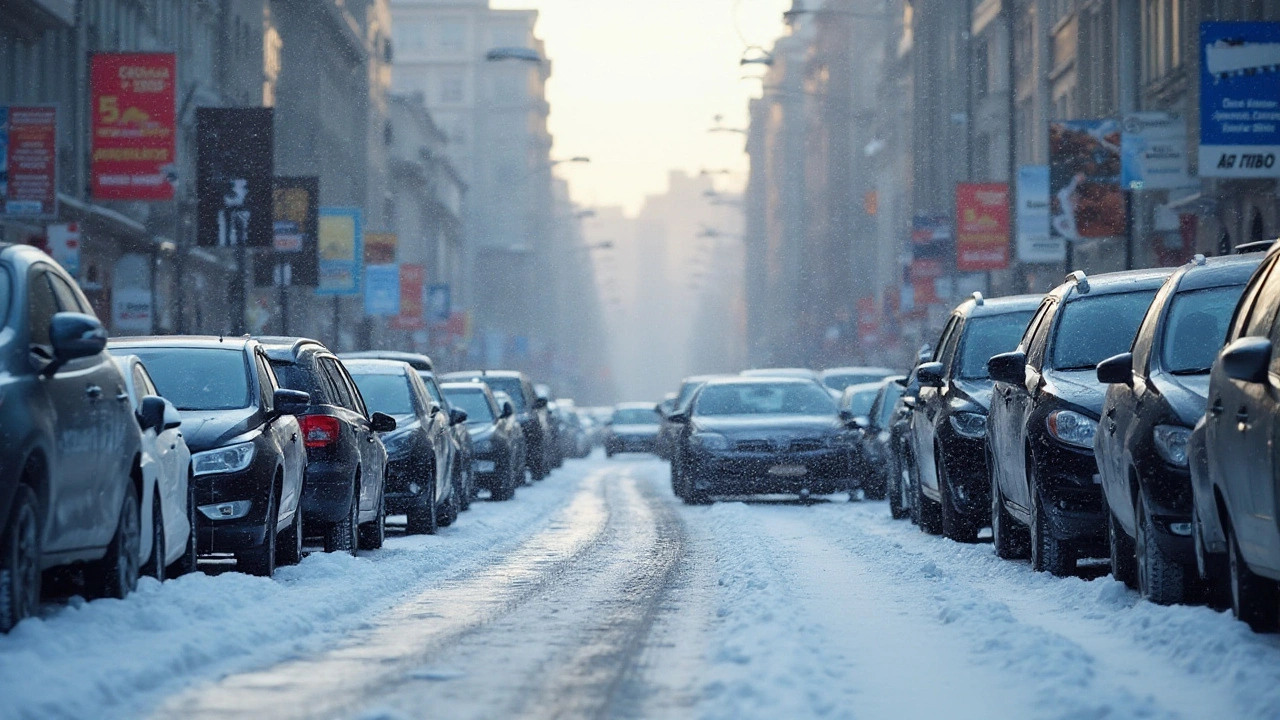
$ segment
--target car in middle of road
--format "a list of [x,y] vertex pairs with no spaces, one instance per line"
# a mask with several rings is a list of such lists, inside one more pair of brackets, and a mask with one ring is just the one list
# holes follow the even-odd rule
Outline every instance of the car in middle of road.
[[604,445],[607,456],[611,457],[615,454],[633,452],[651,452],[655,451],[659,428],[659,416],[652,403],[630,402],[617,405],[610,420],[606,425]]

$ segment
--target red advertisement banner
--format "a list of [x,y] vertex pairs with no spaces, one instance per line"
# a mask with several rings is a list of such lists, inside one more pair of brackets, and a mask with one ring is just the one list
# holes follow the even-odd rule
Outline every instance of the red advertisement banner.
[[1009,194],[1008,185],[1004,183],[959,183],[956,188],[956,204],[957,216],[956,233],[957,243],[956,250],[957,270],[962,271],[981,271],[1007,268],[1009,261]]
[[56,172],[57,108],[50,106],[12,106],[7,108],[0,107],[0,214],[12,216],[41,217],[55,215],[57,184]]
[[403,330],[419,330],[425,328],[423,294],[424,296],[425,266],[418,264],[400,264],[400,314],[390,320],[391,327]]
[[95,53],[91,60],[92,143],[91,166],[92,194],[97,200],[166,201],[174,197],[176,60],[172,53]]

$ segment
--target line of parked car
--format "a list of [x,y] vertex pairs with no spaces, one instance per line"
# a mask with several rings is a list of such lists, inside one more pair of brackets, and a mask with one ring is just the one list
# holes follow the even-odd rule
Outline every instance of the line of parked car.
[[483,489],[493,501],[510,500],[527,478],[540,479],[567,458],[589,454],[596,421],[518,372],[479,371],[436,375],[429,357],[385,350],[337,355],[319,341],[304,338],[167,336],[109,339],[75,280],[45,254],[28,246],[0,245],[0,633],[37,611],[44,588],[59,587],[87,597],[125,597],[143,574],[161,579],[198,570],[200,557],[233,560],[241,572],[270,577],[277,566],[301,562],[305,540],[313,539],[327,552],[357,553],[382,547],[388,514],[405,514],[407,533],[431,533],[454,522]]

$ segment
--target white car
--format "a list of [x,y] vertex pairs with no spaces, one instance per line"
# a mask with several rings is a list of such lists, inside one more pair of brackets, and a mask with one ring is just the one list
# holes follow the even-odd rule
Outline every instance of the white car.
[[166,577],[195,571],[197,563],[193,513],[195,509],[191,499],[191,454],[181,432],[181,416],[173,404],[161,397],[141,360],[135,354],[114,357],[126,380],[127,392],[141,431],[142,471],[141,539],[139,552],[143,573],[163,581]]

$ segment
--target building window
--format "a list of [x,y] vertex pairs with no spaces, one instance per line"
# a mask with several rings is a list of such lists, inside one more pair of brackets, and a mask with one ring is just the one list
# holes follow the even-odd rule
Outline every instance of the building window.
[[439,22],[440,42],[439,48],[443,53],[463,53],[466,49],[466,24],[464,20],[458,19],[446,19]]

